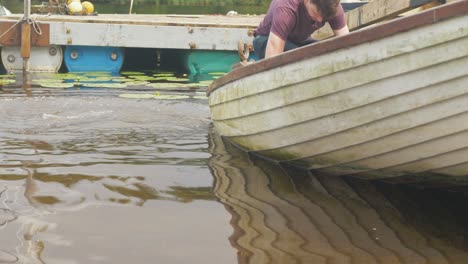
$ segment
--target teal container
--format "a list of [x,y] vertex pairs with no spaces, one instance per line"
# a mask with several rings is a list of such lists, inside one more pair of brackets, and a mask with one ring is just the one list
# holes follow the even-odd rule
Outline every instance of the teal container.
[[212,72],[229,72],[235,64],[241,62],[237,51],[221,51],[199,50],[188,51],[185,55],[185,64],[189,71],[191,75],[200,74],[204,74]]

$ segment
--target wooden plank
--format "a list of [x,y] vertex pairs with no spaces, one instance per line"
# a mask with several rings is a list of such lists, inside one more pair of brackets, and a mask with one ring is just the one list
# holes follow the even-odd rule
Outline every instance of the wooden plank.
[[251,42],[253,37],[249,35],[249,29],[245,28],[196,27],[174,26],[131,25],[127,25],[96,23],[55,23],[51,22],[50,43],[56,45],[76,45],[99,46],[111,46],[141,48],[197,49],[210,50],[230,50],[237,51],[238,41]]
[[0,44],[3,46],[19,46],[20,44],[21,34],[20,36],[21,30],[21,24],[14,22],[4,22],[0,23],[0,31],[3,36],[0,39]]
[[444,0],[433,0],[433,1],[420,7],[413,9],[409,11],[403,13],[398,16],[404,16],[413,15],[420,12],[440,5],[444,3],[440,2]]
[[[376,0],[345,13],[348,27],[351,31],[385,20],[393,18],[407,11],[424,5],[433,2],[433,0],[394,0],[390,1],[386,0]],[[334,35],[328,23],[327,26],[315,32],[312,37],[316,39],[324,39]]]
[[[21,42],[21,24],[16,22],[0,22],[0,34],[5,34],[0,40],[0,45],[5,46],[20,46]],[[43,47],[51,45],[49,44],[50,29],[49,24],[43,24],[38,24],[38,29],[40,29],[40,33],[35,30],[31,30],[31,42],[30,40],[32,46]]]
[[[97,24],[116,24],[141,25],[164,26],[183,26],[206,27],[229,28],[248,28],[255,29],[263,18],[263,15],[241,15],[235,16],[213,15],[177,15],[173,14],[161,15],[134,15],[112,14],[100,14],[96,16],[83,16],[61,15],[50,15],[46,16],[38,15],[35,17],[35,21],[49,23],[56,22],[73,23],[71,22]],[[22,14],[15,14],[13,15],[0,17],[0,22],[4,20],[18,20],[22,18]]]
[[30,57],[31,49],[31,24],[27,23],[23,23],[21,26],[21,57],[24,58],[28,58]]

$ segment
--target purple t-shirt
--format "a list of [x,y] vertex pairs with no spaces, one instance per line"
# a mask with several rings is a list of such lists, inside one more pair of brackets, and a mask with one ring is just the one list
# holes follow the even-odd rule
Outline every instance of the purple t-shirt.
[[308,39],[314,31],[324,26],[326,22],[330,23],[331,28],[335,30],[343,28],[346,24],[343,8],[340,4],[337,10],[337,14],[332,18],[327,21],[318,22],[313,20],[308,14],[303,0],[273,0],[265,17],[255,31],[256,35],[263,35],[268,36],[272,32],[282,39],[284,40],[288,40],[294,43],[300,43]]

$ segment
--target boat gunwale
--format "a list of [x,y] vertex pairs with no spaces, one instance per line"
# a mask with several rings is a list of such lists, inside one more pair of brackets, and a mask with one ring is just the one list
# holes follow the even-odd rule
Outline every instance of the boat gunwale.
[[208,96],[213,92],[224,85],[245,77],[286,65],[291,63],[309,59],[326,53],[380,39],[413,29],[433,24],[445,20],[465,15],[468,13],[468,0],[461,0],[452,3],[448,3],[432,9],[430,9],[414,15],[395,19],[376,26],[372,26],[359,30],[355,31],[343,36],[335,37],[283,53],[267,59],[263,59],[248,65],[239,67],[233,70],[229,73],[215,80],[210,86],[207,91]]

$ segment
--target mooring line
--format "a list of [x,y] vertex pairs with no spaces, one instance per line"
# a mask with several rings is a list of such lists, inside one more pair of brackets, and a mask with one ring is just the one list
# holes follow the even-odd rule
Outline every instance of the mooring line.
[[[38,16],[37,15],[31,18],[27,18],[23,17],[14,24],[4,32],[0,35],[0,39],[2,38],[9,32],[19,24],[23,22],[25,22],[32,25],[35,31],[38,35],[42,35],[42,31],[40,27],[40,23],[37,21],[36,20]],[[46,17],[51,16],[51,12],[47,14],[40,17]]]

